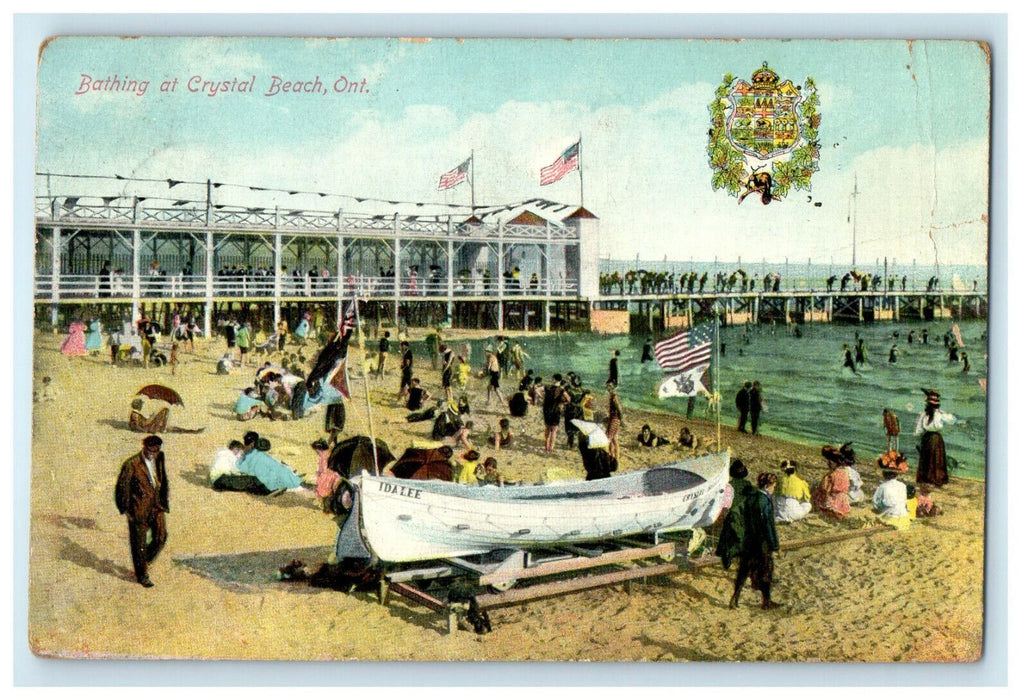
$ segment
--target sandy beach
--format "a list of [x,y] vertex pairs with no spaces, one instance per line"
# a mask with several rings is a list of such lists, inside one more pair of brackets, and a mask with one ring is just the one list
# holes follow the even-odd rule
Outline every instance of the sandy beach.
[[[774,594],[781,609],[761,611],[759,593],[747,587],[738,610],[728,609],[733,574],[714,564],[632,586],[597,589],[493,611],[491,634],[447,633],[445,618],[396,597],[383,607],[372,593],[349,594],[275,579],[276,571],[296,557],[315,567],[330,556],[338,527],[313,498],[293,493],[270,497],[215,492],[208,486],[207,471],[213,452],[251,428],[270,438],[273,454],[312,482],[317,462],[309,442],[323,435],[321,411],[300,422],[235,421],[231,409],[239,390],[252,383],[253,365],[226,377],[215,374],[215,361],[225,350],[221,338],[199,343],[195,352],[182,352],[179,368],[112,368],[106,349],[98,356],[70,359],[59,354],[61,335],[35,335],[33,376],[51,376],[58,400],[33,403],[29,638],[35,654],[60,657],[291,660],[348,659],[374,660],[813,661],[974,661],[982,651],[984,540],[984,483],[957,478],[933,495],[944,516],[918,521],[908,532],[878,531],[868,504],[855,505],[848,521],[831,523],[814,514],[797,524],[778,525],[785,545],[854,531],[853,538],[778,553]],[[156,586],[148,590],[134,583],[125,520],[114,507],[113,486],[121,462],[139,450],[141,436],[127,430],[128,403],[138,388],[154,381],[176,388],[186,405],[171,409],[172,425],[206,428],[201,434],[163,434],[171,496],[167,546],[150,570]],[[508,476],[534,482],[546,468],[564,468],[584,475],[577,450],[543,454],[542,420],[537,407],[515,429],[515,448],[498,452],[485,448]],[[824,472],[819,448],[741,434],[726,425],[722,439],[756,476],[790,457],[813,488]],[[415,438],[427,438],[431,423],[408,424],[395,401],[398,380],[394,348],[390,375],[369,385],[377,432],[398,455]],[[645,450],[633,438],[644,422],[671,439],[683,424],[681,417],[628,410],[622,434],[622,471],[678,460],[689,453],[671,446]],[[485,380],[472,379],[473,442],[481,448],[507,407],[484,406]],[[345,435],[367,433],[362,381],[355,379]],[[868,499],[880,479],[872,454],[857,455]],[[415,373],[435,396],[441,395],[439,373],[419,358]],[[702,419],[686,423],[708,446],[715,441],[715,425]]]

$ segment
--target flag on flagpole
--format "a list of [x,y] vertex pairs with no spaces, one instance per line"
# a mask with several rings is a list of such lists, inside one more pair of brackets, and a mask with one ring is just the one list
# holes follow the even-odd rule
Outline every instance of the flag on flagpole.
[[541,169],[540,176],[540,184],[544,186],[558,181],[569,172],[578,169],[579,165],[579,155],[581,140],[566,149],[552,164]]
[[654,344],[654,354],[659,366],[669,372],[684,372],[705,364],[709,364],[712,356],[712,346],[715,329],[714,323],[710,322],[677,334]]
[[437,189],[442,190],[449,189],[467,180],[467,178],[471,163],[471,158],[469,158],[452,170],[445,173],[440,177]]
[[691,397],[701,394],[710,394],[702,382],[703,375],[709,368],[709,363],[704,363],[679,373],[667,376],[660,384],[657,391],[658,398],[663,399],[675,397]]
[[348,366],[347,357],[345,354],[331,376],[328,383],[337,390],[339,391],[343,398],[349,399],[351,395],[348,382]]
[[355,301],[351,301],[343,315],[338,332],[342,335],[346,335],[348,331],[356,327],[357,323],[356,314],[356,305]]

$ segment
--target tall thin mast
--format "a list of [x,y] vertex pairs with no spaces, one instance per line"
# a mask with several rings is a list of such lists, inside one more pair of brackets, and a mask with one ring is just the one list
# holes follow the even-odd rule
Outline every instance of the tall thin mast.
[[854,177],[853,204],[852,224],[853,222],[852,243],[852,269],[856,269],[856,240],[857,218],[857,196],[859,193],[857,187],[857,176],[855,172]]
[[365,350],[361,341],[363,340],[357,295],[355,289],[353,298],[355,316],[358,335],[359,353],[359,358],[362,370],[362,374],[368,419],[370,437],[375,473],[377,477],[379,473],[377,446],[371,409],[369,385],[365,357]]
[[720,384],[720,325],[721,327],[720,313],[715,313],[715,347],[712,349],[714,353],[714,391],[716,430],[717,450],[720,453],[722,442],[721,409]]
[[584,209],[584,179],[582,155],[582,137],[580,132],[578,144],[578,167],[580,175],[580,206]]
[[472,148],[470,160],[470,171],[469,176],[471,192],[471,213],[473,217],[475,213],[475,198],[474,177],[475,173],[474,158],[474,152]]

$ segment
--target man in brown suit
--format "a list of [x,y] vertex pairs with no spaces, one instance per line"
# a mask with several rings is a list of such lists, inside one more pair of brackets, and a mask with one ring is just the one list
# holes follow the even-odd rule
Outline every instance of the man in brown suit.
[[[169,512],[169,497],[164,454],[161,450],[162,440],[156,434],[144,438],[141,452],[129,458],[122,464],[115,491],[115,500],[119,513],[126,515],[128,521],[130,546],[136,579],[143,586],[148,588],[153,586],[147,572],[147,565],[158,555],[165,543],[167,534],[164,514]],[[148,531],[151,536],[150,544],[146,542]]]

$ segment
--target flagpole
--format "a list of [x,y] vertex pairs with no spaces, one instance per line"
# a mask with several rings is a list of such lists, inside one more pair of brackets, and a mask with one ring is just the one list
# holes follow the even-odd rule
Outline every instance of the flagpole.
[[578,146],[578,161],[580,176],[580,206],[584,209],[584,172],[582,156],[582,137],[580,132]]
[[[365,349],[361,345],[359,353],[363,379],[369,425],[369,429],[375,473],[376,477],[379,475],[378,454],[371,409],[369,384],[366,367]],[[355,289],[353,302],[359,343],[362,337],[361,324],[357,295]]]
[[720,383],[720,329],[721,323],[720,316],[717,312],[715,315],[715,346],[713,350],[715,354],[715,375],[714,379],[715,387],[715,408],[717,451],[721,451],[722,440]]
[[471,164],[470,168],[471,172],[470,184],[471,190],[471,215],[475,216],[475,192],[474,185],[475,175],[474,154],[474,150],[472,149],[470,158]]

